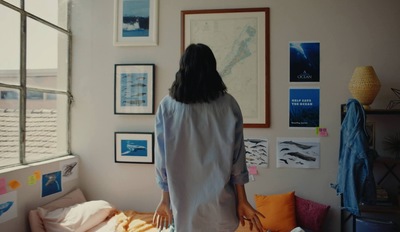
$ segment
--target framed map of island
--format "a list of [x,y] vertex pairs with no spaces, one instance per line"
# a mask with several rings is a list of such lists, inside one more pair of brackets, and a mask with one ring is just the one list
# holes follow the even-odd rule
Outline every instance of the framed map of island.
[[233,95],[238,102],[242,111],[245,128],[270,128],[270,41],[269,18],[269,8],[243,8],[238,9],[198,10],[189,10],[181,11],[181,52],[183,53],[186,47],[193,43],[204,43],[212,49],[217,61],[218,70],[224,82],[227,86],[229,93]]

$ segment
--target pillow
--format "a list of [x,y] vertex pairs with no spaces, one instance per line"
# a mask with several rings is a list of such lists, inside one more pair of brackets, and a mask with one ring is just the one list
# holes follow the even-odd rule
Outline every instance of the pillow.
[[265,216],[265,218],[259,217],[264,229],[270,230],[273,232],[277,231],[282,232],[288,232],[296,227],[295,204],[295,195],[294,191],[288,193],[269,195],[255,195],[255,199],[256,209]]
[[101,200],[96,201],[90,201],[78,204],[73,205],[68,207],[56,209],[52,211],[47,210],[41,207],[38,208],[39,214],[44,224],[46,231],[59,232],[82,232],[86,231],[100,223],[106,219],[114,210],[112,206],[108,202]]
[[[42,208],[51,211],[56,209],[65,207],[80,203],[82,203],[86,201],[85,197],[80,189],[78,188],[59,198],[41,207]],[[29,213],[29,221],[31,229],[32,232],[41,232],[45,231],[45,230],[42,219],[41,219],[39,214],[37,210],[31,210]]]
[[43,206],[40,207],[49,211],[52,211],[59,208],[62,208],[76,204],[85,202],[87,200],[86,199],[81,190],[79,188],[75,190],[74,190],[67,194]]
[[298,226],[303,228],[312,230],[314,232],[322,232],[322,227],[330,207],[329,205],[325,205],[295,196],[296,211],[296,215]]
[[32,232],[45,232],[45,230],[42,219],[40,217],[37,210],[36,209],[34,210],[30,210],[29,213],[29,223],[31,231]]

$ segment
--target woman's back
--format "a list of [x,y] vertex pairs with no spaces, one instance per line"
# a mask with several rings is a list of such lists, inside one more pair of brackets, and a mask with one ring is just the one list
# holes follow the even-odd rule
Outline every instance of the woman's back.
[[202,228],[202,231],[208,231],[203,227],[207,224],[212,231],[233,231],[238,225],[236,210],[234,187],[231,182],[232,174],[236,174],[233,181],[246,182],[247,175],[239,175],[246,170],[244,156],[245,152],[242,135],[242,119],[239,106],[233,97],[227,93],[217,99],[208,103],[185,104],[176,101],[169,96],[165,97],[161,103],[158,117],[162,118],[160,126],[164,132],[165,165],[173,211],[176,212],[175,225],[178,231],[196,231],[196,228]]

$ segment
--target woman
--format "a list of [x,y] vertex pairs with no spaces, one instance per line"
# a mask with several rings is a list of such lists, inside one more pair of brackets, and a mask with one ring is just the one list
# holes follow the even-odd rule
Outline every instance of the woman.
[[162,197],[154,215],[153,222],[159,229],[166,228],[173,224],[172,231],[183,232],[205,231],[203,232],[224,231],[231,232],[237,229],[239,221],[244,225],[246,219],[258,232],[263,230],[258,216],[265,217],[253,208],[247,200],[244,184],[248,182],[248,172],[246,166],[242,116],[239,106],[234,98],[228,93],[221,77],[216,70],[217,66],[215,58],[210,48],[203,44],[191,44],[185,51],[180,60],[180,67],[168,95],[161,101],[156,114],[155,134],[156,174],[157,182],[162,190]]

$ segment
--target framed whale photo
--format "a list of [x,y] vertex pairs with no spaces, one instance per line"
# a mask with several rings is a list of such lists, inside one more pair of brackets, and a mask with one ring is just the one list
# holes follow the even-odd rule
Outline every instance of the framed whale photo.
[[115,132],[115,163],[137,163],[154,164],[154,133],[150,132]]
[[158,42],[158,0],[114,0],[114,46],[156,46]]
[[116,64],[114,73],[115,77],[114,104],[114,114],[136,114],[149,115],[154,114],[154,82],[155,64]]

